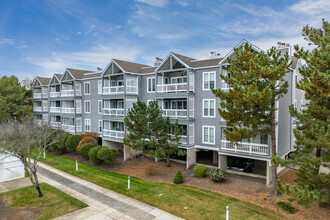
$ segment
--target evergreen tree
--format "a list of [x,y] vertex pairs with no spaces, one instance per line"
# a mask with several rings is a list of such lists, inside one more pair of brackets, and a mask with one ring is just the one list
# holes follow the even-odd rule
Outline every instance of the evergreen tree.
[[[226,121],[226,125],[233,129],[224,131],[226,139],[234,143],[245,139],[249,141],[258,134],[263,135],[271,135],[271,155],[276,155],[275,109],[275,104],[287,91],[288,84],[284,79],[287,69],[290,65],[288,53],[281,57],[280,52],[273,47],[265,53],[264,51],[259,52],[253,51],[251,46],[247,42],[242,50],[235,48],[235,60],[229,58],[228,61],[231,65],[229,70],[230,77],[222,75],[220,76],[230,87],[228,91],[217,89],[213,89],[214,95],[222,100],[220,104],[219,113]],[[273,165],[272,172],[273,186],[274,194],[278,195],[276,184],[277,176],[276,167]]]
[[181,132],[179,128],[178,122],[172,125],[169,118],[163,118],[163,112],[160,108],[157,101],[151,101],[148,106],[143,102],[138,99],[138,100],[129,111],[124,121],[128,133],[124,139],[124,144],[125,144],[134,150],[139,150],[153,157],[160,158],[167,158],[167,166],[170,166],[170,155],[175,154],[184,155],[183,151],[178,149]]
[[329,133],[330,111],[330,96],[329,92],[330,82],[330,26],[328,22],[323,20],[323,28],[317,29],[307,26],[303,28],[303,36],[308,42],[317,47],[311,51],[295,46],[296,51],[295,56],[306,61],[306,64],[300,70],[302,78],[297,84],[297,88],[302,89],[308,102],[300,112],[291,105],[290,110],[292,115],[296,120],[296,127],[294,131],[296,142],[295,151],[290,159],[285,161],[277,156],[276,160],[283,165],[294,164],[299,167],[294,186],[283,185],[278,181],[279,190],[288,194],[291,200],[297,200],[299,204],[307,206],[314,202],[320,202],[326,199],[326,189],[329,193],[330,181],[330,174],[320,174],[319,171],[321,165],[329,167],[330,156],[330,137]]
[[29,113],[29,109],[31,109],[32,103],[32,92],[26,90],[26,88],[20,84],[18,78],[15,76],[8,77],[4,75],[0,80],[0,121],[6,120],[10,118],[15,118],[19,120],[24,116],[25,116]]

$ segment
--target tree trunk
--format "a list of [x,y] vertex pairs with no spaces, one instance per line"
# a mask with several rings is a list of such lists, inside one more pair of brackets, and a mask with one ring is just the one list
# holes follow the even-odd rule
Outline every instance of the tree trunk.
[[[275,102],[274,102],[272,103],[271,104],[271,108],[273,109],[271,113],[271,128],[272,132],[271,139],[271,152],[272,156],[276,156],[277,155],[276,148],[276,134],[275,117],[275,110],[274,112],[275,106]],[[278,190],[276,185],[277,179],[277,166],[276,168],[273,164],[272,166],[272,176],[273,190],[273,194],[276,196],[278,196]]]
[[167,167],[168,167],[172,166],[170,164],[170,154],[167,154]]
[[23,162],[25,169],[26,172],[31,182],[35,188],[37,192],[39,197],[42,197],[43,195],[41,191],[41,189],[39,185],[36,169],[36,167],[34,167],[33,163],[31,164],[26,160],[23,161]]

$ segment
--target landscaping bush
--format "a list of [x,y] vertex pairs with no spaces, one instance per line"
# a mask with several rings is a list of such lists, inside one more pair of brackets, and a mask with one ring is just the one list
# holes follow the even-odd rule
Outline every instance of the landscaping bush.
[[62,130],[58,130],[59,134],[60,132],[61,134],[59,142],[56,143],[49,146],[49,150],[54,153],[60,155],[64,153],[65,153],[66,150],[65,143],[67,139],[70,135],[69,133],[61,131]]
[[79,135],[81,138],[82,139],[85,137],[93,137],[96,141],[98,138],[99,134],[95,132],[85,132]]
[[102,148],[98,151],[97,155],[97,159],[98,159],[111,166],[114,165],[116,159],[118,154],[118,150],[116,149],[112,149],[106,146],[102,146]]
[[86,159],[90,159],[89,158],[88,154],[90,149],[94,147],[95,147],[95,145],[90,143],[86,143],[88,144],[84,144],[79,150],[79,154]]
[[159,166],[155,165],[157,164],[151,163],[149,163],[145,165],[144,168],[145,174],[148,176],[152,176],[157,175],[160,171]]
[[79,143],[77,147],[76,151],[79,152],[80,148],[84,145],[88,143],[90,143],[94,145],[95,147],[97,144],[97,140],[94,138],[90,136],[86,136],[82,138]]
[[96,146],[92,148],[91,148],[88,153],[89,160],[95,164],[96,165],[101,163],[102,161],[99,159],[98,159],[97,155],[99,151],[101,148],[101,146]]
[[75,152],[78,145],[81,139],[79,135],[70,135],[67,139],[65,143],[66,151],[69,152]]
[[205,176],[208,169],[205,165],[196,165],[193,170],[196,177],[201,178],[203,178]]
[[297,212],[297,210],[289,204],[284,202],[278,202],[277,204],[281,209],[290,213],[293,214]]
[[179,184],[183,182],[183,176],[180,170],[178,170],[175,176],[173,181],[175,184]]
[[226,175],[226,171],[221,169],[214,169],[210,171],[210,175],[213,181],[216,182],[222,182],[224,179]]

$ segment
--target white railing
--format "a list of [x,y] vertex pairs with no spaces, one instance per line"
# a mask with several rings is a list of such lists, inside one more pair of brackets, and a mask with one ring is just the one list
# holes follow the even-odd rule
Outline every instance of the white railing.
[[135,94],[139,93],[138,92],[137,87],[135,86],[126,86],[126,93]]
[[74,133],[75,131],[75,126],[73,125],[62,124],[61,126],[62,130],[66,131],[67,132]]
[[60,97],[60,94],[62,93],[58,92],[50,92],[50,96],[51,98],[55,98]]
[[82,126],[76,126],[76,132],[82,132]]
[[[116,86],[112,87],[103,87],[103,94],[106,95],[119,94],[123,94],[124,92],[124,86]],[[133,94],[137,94],[138,92],[138,88],[135,86],[126,86],[126,93]]]
[[61,111],[61,107],[50,107],[50,112],[55,113],[60,113]]
[[229,141],[225,140],[221,140],[221,149],[237,152],[239,152],[251,154],[268,155],[268,151],[269,147],[267,144],[262,144],[243,142],[239,142],[236,144],[234,144]]
[[62,107],[61,110],[62,113],[65,114],[73,114],[74,112],[74,108],[68,107]]
[[81,114],[81,108],[76,108],[76,113]]
[[33,93],[33,98],[41,98],[41,93]]
[[116,117],[123,117],[124,115],[124,109],[110,108],[105,108],[104,107],[103,112],[104,115],[108,115]]
[[48,93],[42,93],[42,97],[44,98],[48,98]]
[[103,136],[106,137],[118,139],[123,139],[124,137],[124,131],[120,131],[105,129],[103,129]]
[[[182,144],[187,144],[188,142],[187,143],[188,139],[187,135],[181,135],[180,138],[179,143]],[[176,137],[173,135],[172,135],[171,134],[172,138]]]
[[42,124],[42,120],[36,119],[34,120],[35,124],[37,124],[39,126],[43,125]]
[[40,106],[35,106],[34,105],[33,110],[37,112],[42,112],[42,107]]
[[157,92],[162,93],[172,93],[187,92],[188,90],[188,84],[186,83],[179,83],[175,84],[165,84],[157,85]]
[[163,109],[163,116],[166,117],[182,118],[183,118],[187,117],[188,112],[187,109]]
[[73,89],[71,90],[62,90],[61,93],[62,98],[63,97],[74,96],[74,90]]
[[51,121],[50,122],[51,127],[56,128],[61,128],[61,122]]
[[48,110],[48,106],[44,106],[42,107],[44,112],[47,112]]
[[76,90],[76,96],[81,96],[81,90]]

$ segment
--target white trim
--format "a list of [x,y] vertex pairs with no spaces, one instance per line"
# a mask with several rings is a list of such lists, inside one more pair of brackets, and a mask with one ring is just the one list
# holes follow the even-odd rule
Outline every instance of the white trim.
[[[155,93],[156,92],[156,86],[157,88],[156,83],[156,77],[148,77],[147,80],[147,93]],[[149,80],[151,80],[151,87],[152,85],[153,78],[155,81],[155,90],[154,91],[150,90],[152,91],[149,91]],[[152,87],[151,88],[152,90]]]
[[[85,131],[89,131],[90,133],[91,129],[91,119],[85,119],[84,130]],[[86,125],[89,124],[89,129],[86,129]],[[89,123],[87,123],[88,120]]]
[[[206,72],[203,72],[202,77],[202,90],[205,91],[211,91],[210,82],[210,74],[213,73],[214,75],[214,87],[212,88],[216,88],[216,71],[210,71]],[[208,74],[208,78],[209,88],[204,88],[204,75],[205,75]]]
[[[98,94],[101,95],[102,95],[103,86],[102,85],[102,80],[98,80]],[[101,83],[101,87],[100,85]]]
[[124,74],[125,72],[122,68],[122,67],[117,64],[114,59],[111,59],[109,63],[107,65],[102,72],[101,76],[102,76],[106,73],[104,72],[108,72],[107,71],[111,65],[111,64],[115,63],[119,68],[120,69],[123,71]]
[[[90,100],[85,100],[84,103],[84,113],[92,113],[91,112],[91,102]],[[89,109],[90,111],[88,112],[86,110],[86,103],[89,103]]]
[[[202,108],[202,113],[203,117],[208,118],[215,118],[216,116],[216,112],[215,114],[216,108],[216,99],[202,99],[203,105],[202,103],[203,110]],[[214,101],[214,115],[212,116],[210,116],[210,109],[211,111],[210,105],[210,101]],[[204,104],[205,101],[208,101],[208,115],[203,114],[205,113],[204,110],[205,105]]]
[[[91,91],[90,81],[86,82],[84,82],[84,95],[90,95]],[[89,93],[86,93],[86,84],[89,84]]]
[[[98,114],[102,114],[102,110],[103,108],[102,103],[103,105],[102,100],[98,100]],[[100,102],[101,104],[101,109],[100,106]]]
[[[215,126],[209,126],[203,125],[202,128],[202,143],[205,144],[213,144],[214,146],[215,142],[216,136]],[[208,140],[206,143],[204,140],[204,128],[208,128]],[[210,139],[210,128],[213,128],[214,133],[213,136],[213,140],[215,141],[211,142],[209,141]]]
[[161,69],[163,66],[171,56],[173,57],[181,64],[186,68],[191,68],[188,66],[176,56],[171,52],[165,57],[165,58],[161,64],[160,62],[160,65],[156,68],[154,72],[160,71],[158,70]]
[[67,71],[71,76],[74,81],[75,80],[75,76],[74,78],[70,71],[66,68],[60,80],[61,82]]
[[[98,133],[102,133],[103,131],[103,120],[98,120]],[[100,128],[101,128],[101,129],[100,130]]]

